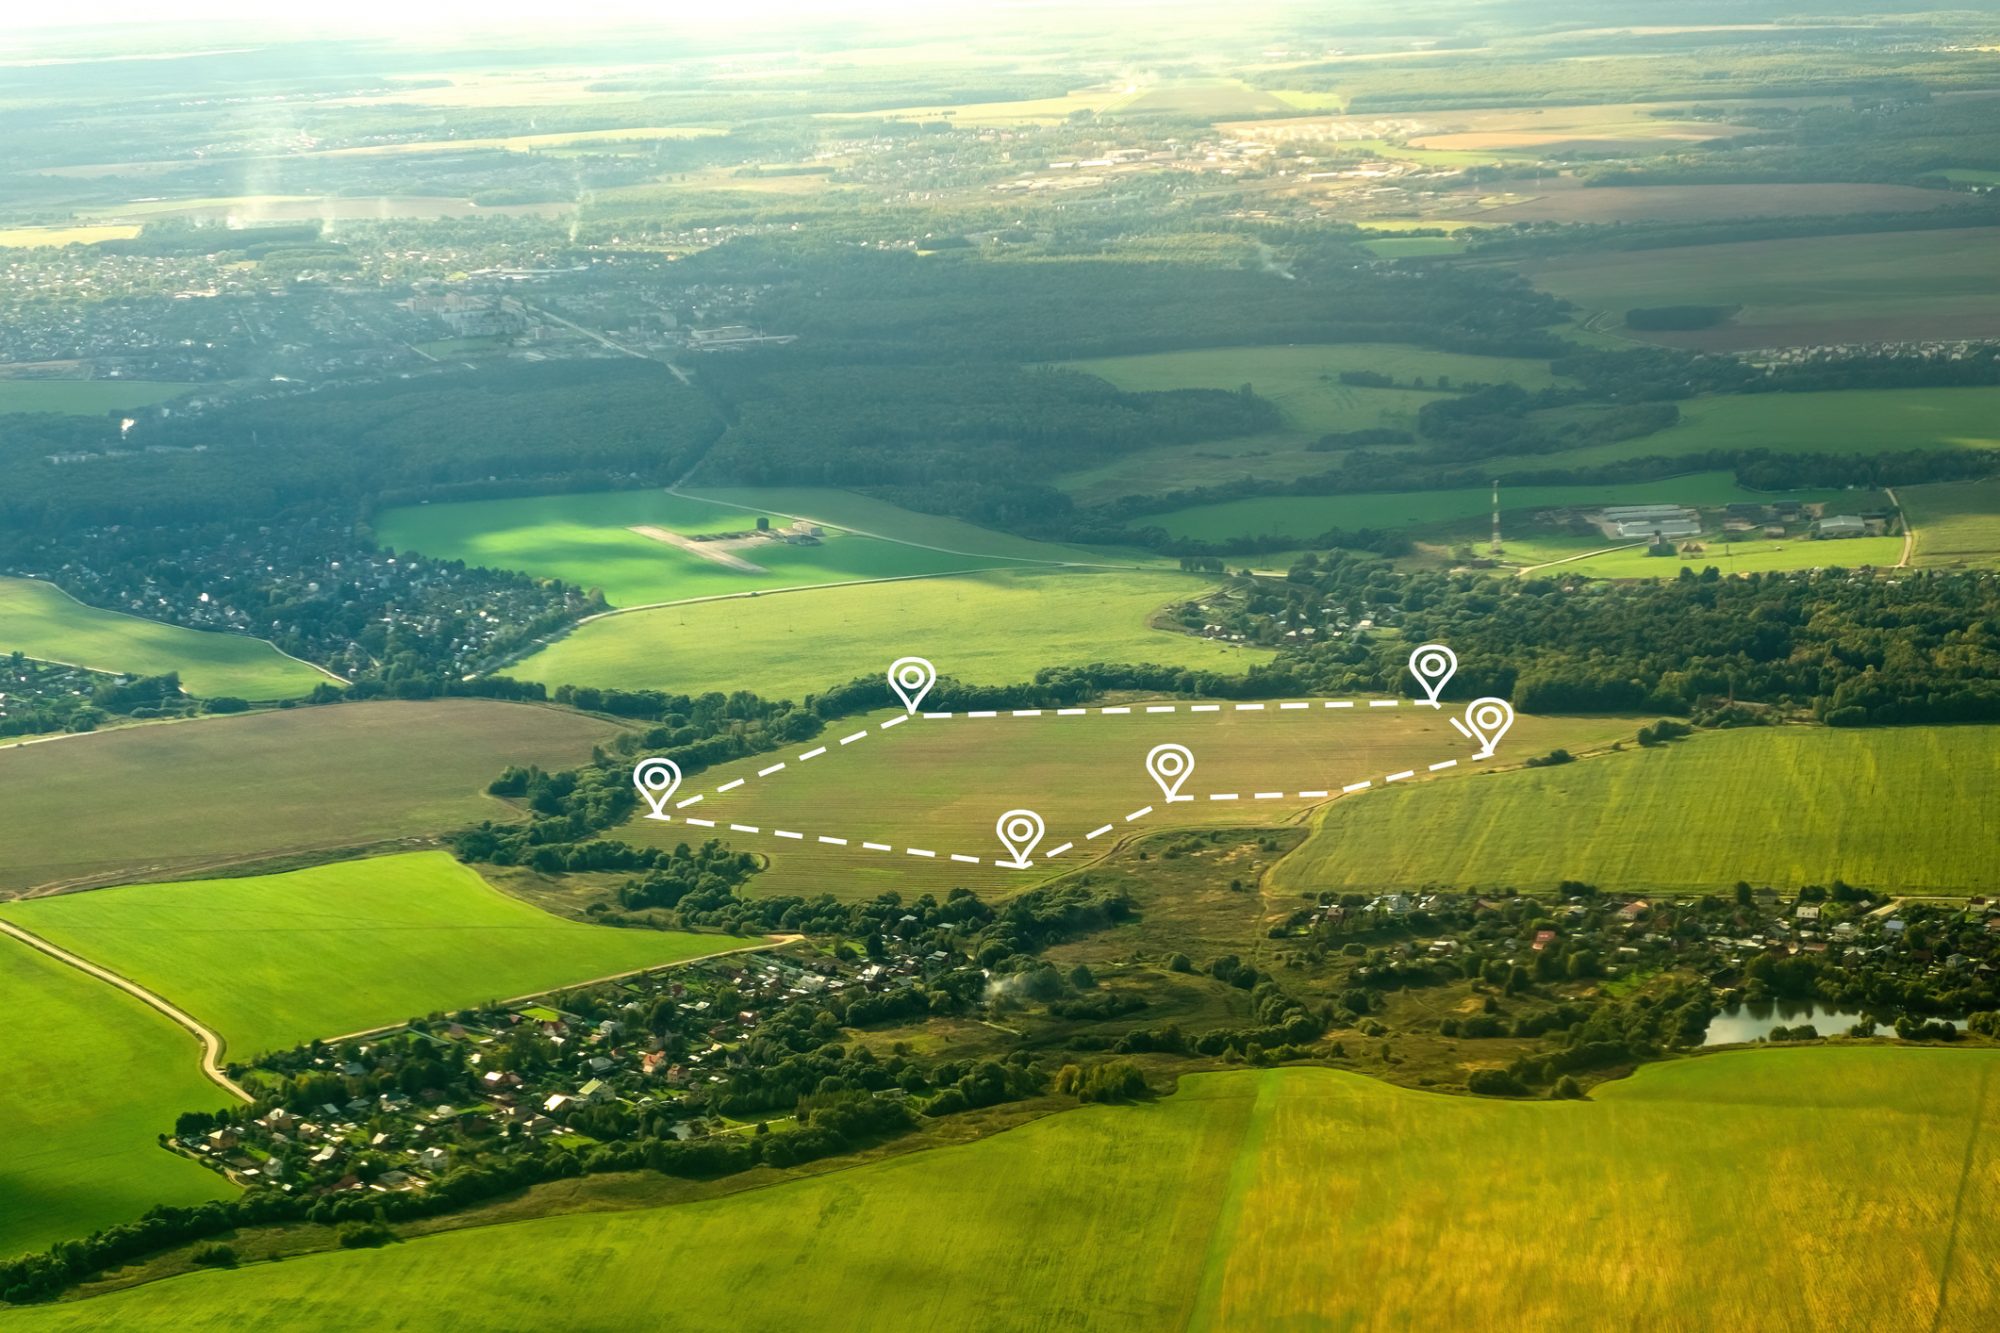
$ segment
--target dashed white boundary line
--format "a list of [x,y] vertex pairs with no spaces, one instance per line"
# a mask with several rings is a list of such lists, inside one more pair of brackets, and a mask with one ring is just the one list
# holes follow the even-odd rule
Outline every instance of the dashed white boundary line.
[[[980,857],[957,852],[943,853],[931,849],[908,846],[900,848],[886,843],[865,840],[858,845],[868,851],[903,854],[923,859],[948,859],[952,862],[975,865],[988,864]],[[848,838],[735,823],[725,825],[731,831],[797,841],[811,840],[831,846],[854,846]],[[1329,798],[1329,790],[1313,789],[1290,793],[1283,791],[1251,792],[1249,800],[1301,799],[1316,800]],[[1066,841],[1042,853],[1040,860],[1047,862],[1075,849],[1075,841]],[[1117,822],[1107,822],[1086,833],[1082,841],[1092,842],[1117,829]],[[1122,823],[1129,824],[1156,813],[1156,807],[1148,804],[1123,816]],[[1426,771],[1435,772],[1488,758],[1476,756],[1470,761],[1451,759],[1429,765]],[[1036,862],[1007,860],[996,857],[990,863],[997,868],[1030,869]],[[1378,780],[1372,778],[1343,786],[1339,792],[1349,794],[1373,788]],[[1416,777],[1416,770],[1410,769],[1387,775],[1379,780],[1384,785]],[[1242,792],[1208,793],[1209,801],[1229,802],[1243,799]],[[716,829],[718,821],[683,815],[682,821],[693,826]],[[1193,801],[1194,797],[1180,797],[1175,799]]]

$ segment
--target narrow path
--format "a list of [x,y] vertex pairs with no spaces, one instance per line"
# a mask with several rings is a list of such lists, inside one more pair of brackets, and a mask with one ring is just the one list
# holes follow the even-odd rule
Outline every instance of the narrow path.
[[1645,546],[1647,542],[1636,542],[1581,553],[1560,559],[1518,569],[1517,576],[1523,576],[1540,570],[1597,556]]
[[203,1045],[201,1068],[203,1075],[234,1096],[246,1102],[254,1100],[250,1094],[224,1071],[221,1064],[224,1042],[220,1035],[160,996],[109,970],[91,962],[7,921],[0,920],[0,931],[45,954],[124,991],[167,1017],[194,1035]]
[[1904,528],[1902,553],[1895,568],[1900,569],[1910,567],[1914,554],[1917,534],[1900,502],[1893,489],[1885,486],[1884,493],[1891,503],[1901,515]]

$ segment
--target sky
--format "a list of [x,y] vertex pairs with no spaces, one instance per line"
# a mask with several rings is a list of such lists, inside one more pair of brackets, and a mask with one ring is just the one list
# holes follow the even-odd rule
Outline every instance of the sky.
[[921,16],[932,19],[1009,11],[1140,10],[1150,7],[1139,0],[1089,0],[1088,4],[1059,3],[1055,0],[728,0],[692,3],[687,0],[593,0],[581,5],[551,5],[545,0],[326,0],[322,5],[275,5],[266,0],[84,0],[70,5],[20,4],[0,22],[0,51],[4,51],[8,31],[82,27],[101,29],[172,23],[228,23],[270,30],[274,24],[315,31],[368,34],[440,30],[488,30],[518,27],[667,27],[706,31]]

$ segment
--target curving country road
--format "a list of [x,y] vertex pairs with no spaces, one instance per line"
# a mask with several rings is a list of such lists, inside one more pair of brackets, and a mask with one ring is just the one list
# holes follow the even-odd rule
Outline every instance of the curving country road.
[[164,1015],[194,1035],[203,1045],[201,1065],[204,1076],[245,1103],[253,1100],[250,1094],[224,1071],[221,1064],[224,1042],[220,1035],[163,998],[111,971],[91,962],[7,921],[0,920],[0,931],[43,953],[122,990]]

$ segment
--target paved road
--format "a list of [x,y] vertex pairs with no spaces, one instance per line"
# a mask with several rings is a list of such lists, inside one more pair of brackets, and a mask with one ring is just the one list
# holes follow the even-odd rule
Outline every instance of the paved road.
[[203,1075],[233,1095],[246,1102],[253,1100],[247,1091],[226,1074],[221,1065],[224,1042],[220,1035],[168,1001],[121,976],[68,951],[9,922],[0,919],[0,932],[13,937],[30,947],[121,989],[164,1015],[197,1037],[203,1047],[201,1066]]

